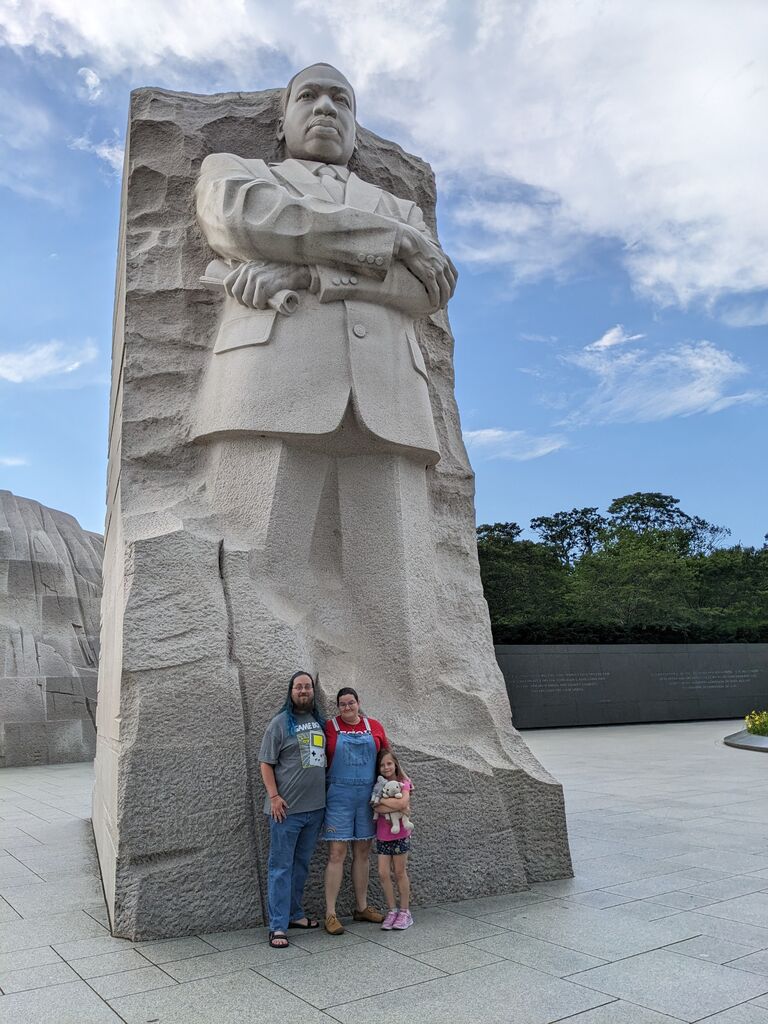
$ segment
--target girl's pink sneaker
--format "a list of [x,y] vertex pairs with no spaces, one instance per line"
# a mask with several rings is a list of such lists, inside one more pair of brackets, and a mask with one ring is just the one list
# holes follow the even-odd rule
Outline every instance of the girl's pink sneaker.
[[400,917],[399,911],[395,909],[388,912],[381,926],[381,930],[392,930],[395,925],[396,920]]
[[401,910],[397,915],[391,927],[396,930],[405,930],[413,924],[413,919],[409,910]]

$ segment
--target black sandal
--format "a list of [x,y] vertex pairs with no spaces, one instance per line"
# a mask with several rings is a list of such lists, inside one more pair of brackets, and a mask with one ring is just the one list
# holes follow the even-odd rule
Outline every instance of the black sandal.
[[292,928],[306,930],[311,930],[319,928],[320,922],[315,919],[307,918],[307,924],[297,921],[289,922],[288,927],[290,929]]
[[288,948],[289,944],[288,938],[283,931],[270,931],[268,941],[271,948],[280,949]]

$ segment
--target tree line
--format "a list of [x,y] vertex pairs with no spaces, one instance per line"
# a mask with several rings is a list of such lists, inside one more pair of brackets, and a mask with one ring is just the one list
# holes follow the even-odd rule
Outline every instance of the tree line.
[[656,492],[638,492],[614,499],[603,514],[597,507],[574,509],[532,519],[529,526],[539,540],[522,539],[522,527],[513,522],[484,524],[476,528],[481,573],[496,643],[649,643],[768,642],[768,533],[763,547],[725,546],[731,530],[682,511],[678,498]]

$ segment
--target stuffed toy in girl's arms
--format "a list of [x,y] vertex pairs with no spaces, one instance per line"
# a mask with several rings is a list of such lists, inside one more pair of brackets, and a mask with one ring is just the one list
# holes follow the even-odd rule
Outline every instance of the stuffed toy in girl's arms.
[[[396,780],[387,781],[383,776],[379,775],[374,786],[370,802],[373,807],[383,799],[390,798],[400,798],[403,794],[401,783]],[[404,811],[386,811],[381,813],[390,823],[392,833],[396,835],[401,831],[401,827],[410,830],[414,830],[414,824]],[[374,820],[378,819],[380,812],[374,812]]]

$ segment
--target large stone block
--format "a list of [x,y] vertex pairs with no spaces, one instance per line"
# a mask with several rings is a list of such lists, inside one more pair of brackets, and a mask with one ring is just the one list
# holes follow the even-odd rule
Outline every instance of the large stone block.
[[74,517],[0,490],[0,767],[91,760],[95,751],[95,682],[98,657],[102,545],[101,536],[82,530]]
[[[419,396],[424,460],[402,457],[397,429],[411,410],[395,388],[391,408],[369,379],[383,361],[386,322],[369,301],[354,324],[354,360],[338,362],[392,442],[380,450],[359,446],[359,427],[350,413],[330,437],[288,443],[252,429],[258,409],[295,420],[307,413],[301,402],[276,403],[254,376],[253,346],[231,360],[212,385],[213,347],[222,317],[222,297],[200,284],[213,255],[196,219],[194,191],[204,157],[222,152],[276,161],[281,91],[203,97],[145,88],[132,96],[125,165],[117,282],[94,826],[113,930],[136,939],[264,923],[267,837],[257,756],[263,728],[284,700],[288,679],[299,666],[317,674],[326,706],[340,684],[359,687],[366,712],[382,720],[416,784],[419,855],[412,860],[416,902],[495,894],[571,874],[561,786],[538,763],[512,725],[502,676],[495,661],[474,536],[473,475],[464,449],[453,388],[453,339],[445,312],[420,316],[391,352]],[[361,178],[418,207],[435,230],[435,185],[429,165],[360,127],[350,167]],[[291,343],[307,354],[289,373],[273,359],[271,372],[285,394],[307,389],[316,415],[314,387],[347,401],[319,351],[339,354],[328,335],[345,324],[341,303],[322,307],[314,293],[302,290],[300,317],[315,309],[325,328],[272,341],[272,355]],[[320,909],[322,850],[310,874],[309,904]],[[254,389],[226,430],[228,396],[247,396]]]

